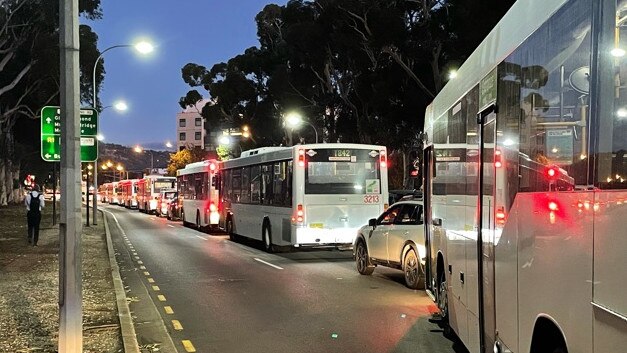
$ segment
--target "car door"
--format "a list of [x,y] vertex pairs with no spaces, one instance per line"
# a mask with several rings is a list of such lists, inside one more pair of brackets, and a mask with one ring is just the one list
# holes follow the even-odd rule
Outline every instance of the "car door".
[[402,205],[396,205],[391,207],[378,218],[377,220],[375,229],[370,231],[368,235],[368,249],[370,257],[376,260],[384,262],[388,262],[387,243],[388,233],[393,228],[396,217],[402,208]]
[[[396,218],[394,224],[394,229],[388,233],[388,247],[389,261],[396,264],[400,264],[403,260],[401,258],[403,247],[408,239],[416,242],[418,236],[422,234],[422,207],[418,204],[404,204],[402,209]],[[425,243],[423,239],[421,243]]]

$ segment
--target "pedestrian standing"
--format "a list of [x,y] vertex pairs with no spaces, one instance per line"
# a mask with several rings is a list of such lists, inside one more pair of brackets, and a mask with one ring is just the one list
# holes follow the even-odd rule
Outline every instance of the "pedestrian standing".
[[27,195],[25,199],[25,203],[27,210],[28,236],[28,243],[36,247],[39,237],[39,230],[41,219],[41,211],[44,206],[44,199],[40,193],[40,189],[39,185],[35,185],[32,191]]

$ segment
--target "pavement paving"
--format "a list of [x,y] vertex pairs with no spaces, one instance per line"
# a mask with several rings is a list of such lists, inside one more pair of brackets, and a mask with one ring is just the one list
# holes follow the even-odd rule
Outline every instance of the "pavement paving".
[[[112,232],[117,253],[128,253],[119,257],[120,266],[136,274],[136,280],[122,279],[131,282],[131,292],[137,292],[137,280],[142,284],[178,352],[399,352],[432,352],[436,353],[465,352],[458,343],[445,337],[441,328],[430,320],[436,308],[424,291],[413,291],[404,286],[402,272],[378,267],[372,276],[361,276],[357,272],[350,252],[321,251],[269,254],[257,249],[252,242],[233,242],[223,235],[210,235],[186,228],[178,223],[113,206],[105,206],[106,210],[114,215],[123,231]],[[134,311],[137,330],[146,320],[146,314]],[[138,341],[143,341],[138,330]],[[162,338],[152,338],[161,343]]]

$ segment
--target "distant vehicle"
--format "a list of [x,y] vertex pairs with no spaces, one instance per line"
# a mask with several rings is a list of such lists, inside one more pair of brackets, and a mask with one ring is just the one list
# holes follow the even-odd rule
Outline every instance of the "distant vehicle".
[[177,202],[178,197],[178,193],[176,189],[170,188],[172,189],[165,189],[164,187],[161,191],[157,201],[158,205],[157,204],[156,212],[157,216],[167,216],[170,202]]
[[352,247],[358,229],[371,218],[381,214],[388,204],[387,152],[384,146],[332,143],[317,144],[299,145],[291,147],[268,147],[243,152],[241,157],[222,162],[220,194],[223,206],[220,210],[225,229],[233,238],[238,235],[262,241],[266,251],[271,252],[277,246],[347,248]]
[[182,201],[182,207],[180,211],[184,225],[194,225],[198,230],[203,230],[207,228],[218,229],[220,219],[219,208],[220,199],[218,188],[218,178],[219,162],[216,160],[207,160],[189,164],[185,168],[177,170],[177,181],[179,196]]
[[119,182],[118,187],[120,191],[120,196],[119,205],[128,208],[138,208],[137,193],[137,189],[138,179],[131,179],[129,180],[123,180]]
[[370,219],[368,224],[360,229],[355,241],[354,252],[358,272],[363,275],[371,275],[377,265],[399,269],[403,271],[407,288],[418,289],[424,285],[424,270],[426,253],[423,220],[423,202],[416,200],[407,200],[396,203],[376,219]]
[[106,196],[106,201],[104,201],[110,204],[119,204],[120,202],[120,195],[119,182],[113,182],[109,184],[108,183],[106,190],[105,192]]
[[137,185],[138,189],[137,193],[138,207],[138,211],[146,213],[158,213],[158,202],[160,194],[162,190],[176,188],[176,177],[168,177],[160,175],[148,175],[139,180]]
[[[52,189],[46,189],[44,193],[44,199],[47,201],[52,201],[53,199],[54,194]],[[59,201],[61,197],[61,194],[59,190],[57,190],[56,193],[56,201]]]
[[175,198],[169,202],[167,212],[167,216],[166,216],[168,220],[181,220],[180,210],[182,209],[182,200],[177,190]]

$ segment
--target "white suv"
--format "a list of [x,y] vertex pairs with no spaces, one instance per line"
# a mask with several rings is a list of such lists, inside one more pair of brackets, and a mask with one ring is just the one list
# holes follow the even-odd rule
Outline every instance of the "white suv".
[[355,240],[354,247],[354,254],[358,272],[363,275],[371,275],[377,265],[381,265],[399,269],[404,272],[406,285],[410,288],[417,289],[424,285],[424,270],[426,251],[425,244],[423,218],[423,201],[409,200],[396,203],[376,219],[371,219],[368,225],[361,228]]

